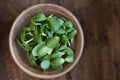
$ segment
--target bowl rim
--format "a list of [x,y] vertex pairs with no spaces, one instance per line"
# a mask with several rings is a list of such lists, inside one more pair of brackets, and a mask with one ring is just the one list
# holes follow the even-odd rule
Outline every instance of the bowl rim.
[[[17,65],[18,67],[19,65],[19,68],[28,74],[34,77],[46,79],[55,78],[63,75],[67,73],[71,70],[72,70],[75,65],[77,64],[81,57],[83,52],[84,44],[84,36],[82,28],[76,17],[68,10],[65,8],[59,5],[48,3],[40,3],[42,4],[37,4],[27,8],[28,9],[23,10],[14,21],[11,28],[9,36],[9,46],[10,52],[13,58],[13,59]],[[21,62],[20,64],[19,62],[14,54],[15,53],[14,50],[13,45],[12,47],[13,42],[12,41],[13,33],[15,26],[16,22],[18,21],[20,17],[28,11],[38,7],[40,7],[41,6],[51,6],[56,7],[67,12],[67,14],[68,12],[70,16],[71,15],[74,20],[75,21],[78,26],[79,24],[79,27],[78,27],[80,31],[81,39],[81,48],[78,56],[75,61],[69,68],[64,71],[63,71],[60,73],[52,75],[44,75],[36,73],[33,72],[29,70],[23,66],[22,66]]]

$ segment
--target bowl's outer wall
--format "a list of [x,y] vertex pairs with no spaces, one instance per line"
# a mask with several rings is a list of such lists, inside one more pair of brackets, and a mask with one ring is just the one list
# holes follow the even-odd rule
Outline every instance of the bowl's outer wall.
[[[10,49],[12,56],[14,60],[21,69],[27,73],[33,76],[40,78],[52,78],[60,76],[66,73],[74,67],[79,60],[82,54],[84,41],[83,34],[81,27],[81,26],[78,21],[73,14],[64,8],[61,7],[56,5],[50,4],[38,4],[40,5],[36,5],[25,10],[19,15],[13,24],[12,28],[11,29],[10,36],[9,40],[10,38]],[[22,27],[27,26],[28,26],[30,19],[30,18],[40,12],[41,12],[42,12],[46,14],[47,15],[53,14],[57,16],[63,16],[65,17],[72,22],[74,26],[77,30],[77,35],[75,36],[75,40],[73,45],[72,46],[73,49],[75,53],[75,61],[73,63],[67,64],[64,65],[64,69],[61,71],[49,70],[45,73],[43,73],[43,72],[40,68],[32,67],[28,62],[26,56],[26,52],[21,48],[19,46],[16,42],[16,38],[17,40],[20,36],[21,30]]]

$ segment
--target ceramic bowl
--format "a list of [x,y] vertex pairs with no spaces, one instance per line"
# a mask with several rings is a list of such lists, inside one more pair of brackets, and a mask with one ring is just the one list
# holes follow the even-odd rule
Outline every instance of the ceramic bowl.
[[[9,41],[9,45],[11,53],[12,56],[16,64],[25,72],[32,76],[39,78],[53,78],[61,76],[65,74],[71,70],[78,62],[81,57],[83,49],[84,43],[83,32],[81,26],[79,22],[76,18],[71,12],[64,8],[60,6],[52,4],[39,4],[35,5],[31,7],[30,7],[22,12],[16,19],[13,24],[10,32]],[[20,37],[21,29],[24,26],[28,25],[29,23],[30,18],[40,12],[41,12],[42,12],[46,14],[47,15],[53,14],[57,16],[63,16],[65,17],[72,22],[74,26],[77,30],[77,35],[75,36],[75,40],[73,45],[72,46],[73,49],[75,53],[75,61],[72,63],[65,64],[63,70],[59,71],[52,70],[48,70],[48,71],[44,73],[40,68],[34,67],[29,64],[26,56],[26,52],[17,44],[16,39]]]

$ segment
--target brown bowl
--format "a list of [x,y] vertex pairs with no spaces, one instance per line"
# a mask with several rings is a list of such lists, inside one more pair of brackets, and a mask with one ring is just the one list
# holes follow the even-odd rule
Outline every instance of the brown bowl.
[[[9,45],[11,53],[12,56],[16,64],[25,72],[32,76],[39,78],[53,78],[66,74],[68,72],[76,65],[80,58],[82,54],[83,48],[84,43],[83,32],[81,28],[81,26],[78,21],[72,13],[66,9],[60,6],[52,4],[39,4],[34,6],[33,6],[23,11],[17,18],[14,22],[11,29],[10,34],[9,41]],[[43,73],[43,71],[39,68],[34,67],[29,64],[26,57],[26,52],[21,48],[19,46],[16,42],[16,39],[20,36],[21,30],[22,27],[28,25],[29,23],[29,19],[34,15],[38,13],[38,12],[42,12],[48,15],[51,14],[55,14],[57,16],[63,16],[67,18],[67,19],[71,21],[77,30],[77,34],[75,38],[75,41],[72,47],[75,52],[75,61],[72,63],[66,64],[64,65],[64,69],[62,71],[48,70],[47,72]]]

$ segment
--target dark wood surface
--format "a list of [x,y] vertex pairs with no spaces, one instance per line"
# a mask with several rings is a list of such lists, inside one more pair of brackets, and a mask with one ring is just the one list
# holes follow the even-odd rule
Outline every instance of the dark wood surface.
[[67,74],[60,77],[52,80],[120,80],[120,0],[0,0],[0,80],[44,80],[42,79],[38,79],[30,76],[25,73],[17,66],[16,65],[11,56],[9,49],[8,41],[10,29],[12,24],[15,19],[22,11],[30,6],[40,3],[51,3],[60,5],[66,8],[72,12],[78,19],[82,26],[84,33],[85,41],[85,45],[83,54],[81,59],[75,67],[68,73]]

